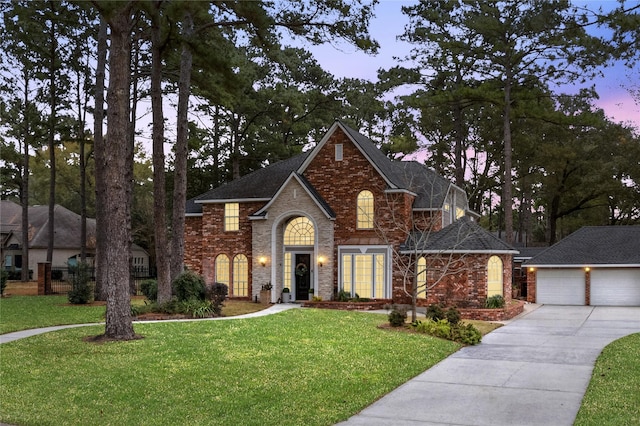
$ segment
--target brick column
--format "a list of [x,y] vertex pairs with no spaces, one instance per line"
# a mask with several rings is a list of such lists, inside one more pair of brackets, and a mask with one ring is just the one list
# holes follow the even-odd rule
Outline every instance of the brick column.
[[591,273],[590,268],[586,268],[585,271],[585,305],[589,306],[590,304],[590,275],[591,277],[590,271]]
[[51,264],[47,262],[38,263],[38,295],[46,295],[51,294]]
[[535,303],[536,299],[536,268],[527,268],[527,301],[531,303]]

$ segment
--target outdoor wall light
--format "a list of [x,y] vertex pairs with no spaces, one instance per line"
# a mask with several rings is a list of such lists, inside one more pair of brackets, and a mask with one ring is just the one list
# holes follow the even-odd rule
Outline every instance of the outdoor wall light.
[[534,267],[530,267],[529,270],[531,272],[535,271],[535,268]]
[[259,262],[262,267],[265,267],[267,262],[267,261],[266,257],[263,256],[259,258]]
[[318,259],[318,263],[321,268],[325,262],[325,258],[323,256],[319,256]]
[[584,270],[585,268],[585,272],[589,272],[590,271],[590,267],[585,267]]

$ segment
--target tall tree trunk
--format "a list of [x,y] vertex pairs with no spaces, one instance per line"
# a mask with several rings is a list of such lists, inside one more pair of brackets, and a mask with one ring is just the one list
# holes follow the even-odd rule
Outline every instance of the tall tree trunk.
[[464,170],[462,158],[463,156],[463,131],[463,119],[462,108],[459,102],[456,102],[453,108],[454,118],[455,148],[454,147],[455,179],[456,185],[461,188],[465,187]]
[[161,36],[161,15],[160,10],[161,2],[154,2],[151,36],[152,42],[151,53],[152,57],[151,78],[151,98],[153,122],[152,133],[152,145],[154,209],[154,228],[158,290],[157,295],[157,303],[164,303],[170,300],[172,296],[170,270],[170,261],[166,221],[165,159],[164,148],[164,119],[162,101],[162,59]]
[[171,276],[174,280],[183,270],[184,258],[184,244],[185,214],[187,179],[188,131],[188,112],[190,92],[190,82],[192,66],[192,52],[189,45],[193,32],[193,18],[190,11],[186,11],[184,18],[184,28],[180,66],[180,73],[178,86],[179,92],[177,119],[177,138],[175,148],[175,164],[174,181],[172,227],[171,270]]
[[100,169],[103,174],[96,177],[103,182],[97,195],[103,209],[102,222],[97,225],[105,228],[103,236],[109,236],[102,246],[104,250],[101,254],[101,270],[106,281],[107,295],[105,337],[119,340],[127,340],[135,338],[130,309],[130,291],[129,287],[130,273],[131,229],[131,204],[133,165],[133,141],[130,130],[130,91],[131,75],[130,66],[132,17],[131,12],[132,3],[121,3],[108,20],[111,31],[111,45],[109,63],[109,82],[107,94],[107,128],[106,143],[100,147],[105,150],[99,155],[103,162]]
[[512,142],[510,121],[511,109],[511,95],[512,76],[507,72],[504,83],[504,103],[503,126],[504,148],[504,176],[502,201],[504,212],[505,240],[509,244],[513,244],[513,214],[512,191]]
[[[50,168],[49,195],[48,218],[48,236],[46,261],[51,263],[52,261],[55,237],[55,201],[56,170],[55,147],[55,140],[57,104],[56,83],[56,74],[57,70],[56,63],[57,50],[56,27],[56,22],[52,19],[49,35],[50,40],[49,63],[49,104],[50,110],[48,144]],[[50,2],[53,15],[55,13],[55,6],[54,2]]]
[[24,112],[23,135],[24,140],[23,149],[23,157],[20,198],[22,210],[21,236],[22,254],[21,282],[26,282],[30,280],[29,273],[29,218],[28,214],[29,202],[29,165],[30,157],[29,153],[30,141],[30,132],[31,134],[30,124],[31,120],[29,94],[29,78],[28,73],[25,69],[24,76]]
[[[94,149],[96,176],[104,176],[105,173],[103,169],[105,162],[103,156],[106,149],[103,134],[104,106],[104,86],[107,50],[107,23],[101,16],[98,36],[96,76],[94,120]],[[107,236],[104,229],[101,225],[105,220],[102,200],[97,194],[100,193],[106,193],[102,179],[96,179],[96,255],[94,257],[96,273],[96,277],[95,300],[106,301],[107,297],[106,292],[106,282],[103,277],[102,270],[102,254],[105,250],[105,245],[107,241]]]

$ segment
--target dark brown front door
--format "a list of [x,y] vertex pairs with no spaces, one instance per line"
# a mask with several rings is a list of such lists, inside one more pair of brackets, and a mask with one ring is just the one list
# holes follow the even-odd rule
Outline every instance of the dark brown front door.
[[296,300],[308,300],[308,294],[310,286],[310,261],[311,257],[310,254],[295,254],[295,294]]

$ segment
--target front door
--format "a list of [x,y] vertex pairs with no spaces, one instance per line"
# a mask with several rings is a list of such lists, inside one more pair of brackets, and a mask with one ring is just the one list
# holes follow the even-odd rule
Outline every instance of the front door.
[[311,254],[295,254],[295,294],[296,300],[308,300],[308,295],[311,284],[310,281],[310,266]]

